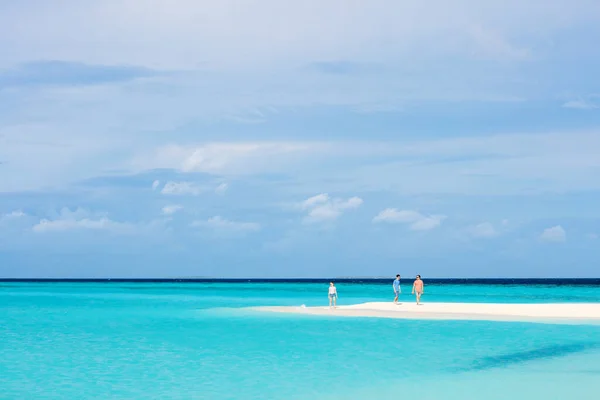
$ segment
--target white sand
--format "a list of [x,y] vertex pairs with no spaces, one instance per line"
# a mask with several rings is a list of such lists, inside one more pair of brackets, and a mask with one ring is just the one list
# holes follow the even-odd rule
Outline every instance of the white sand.
[[333,309],[326,307],[259,307],[253,308],[261,311],[315,315],[355,317],[368,317],[418,319],[473,320],[528,321],[562,323],[600,323],[600,303],[571,303],[549,304],[498,304],[476,303],[424,303],[418,306],[414,303],[403,303],[396,305],[392,303],[376,302],[370,302],[356,305],[343,306]]

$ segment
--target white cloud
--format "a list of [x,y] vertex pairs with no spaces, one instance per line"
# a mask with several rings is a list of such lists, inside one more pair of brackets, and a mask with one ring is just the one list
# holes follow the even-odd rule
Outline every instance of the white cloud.
[[221,195],[225,194],[225,193],[228,189],[228,184],[226,183],[222,183],[215,188],[215,193]]
[[160,185],[160,181],[159,180],[155,180],[154,182],[153,180],[152,186],[152,190],[156,190],[159,186]]
[[237,165],[244,165],[250,160],[258,162],[265,157],[279,156],[300,151],[307,150],[309,146],[298,144],[276,143],[237,143],[233,144],[211,144],[194,149],[188,157],[184,159],[181,168],[185,172],[207,172],[222,171],[230,167]]
[[385,222],[410,223],[423,218],[422,214],[416,211],[410,210],[398,210],[394,208],[387,208],[374,217],[373,222]]
[[26,216],[26,214],[20,210],[18,210],[2,215],[0,215],[0,220],[5,219],[13,219],[20,218]]
[[[11,212],[3,214],[0,214],[0,226],[5,225],[21,222],[28,219],[28,215],[23,212],[20,210],[16,210]],[[26,221],[22,223],[24,224],[28,224],[28,222]]]
[[335,220],[345,212],[345,211],[355,209],[361,206],[364,201],[358,197],[352,197],[347,199],[335,198],[330,198],[328,194],[323,193],[309,198],[303,201],[300,205],[301,209],[309,211],[304,220],[305,223],[312,223]]
[[179,205],[167,205],[162,208],[162,213],[165,215],[172,215],[179,211],[183,209],[183,206]]
[[468,229],[469,234],[474,237],[481,238],[489,238],[497,236],[498,232],[493,225],[489,222],[484,222],[477,225],[473,226]]
[[241,222],[225,219],[220,216],[214,216],[209,218],[205,221],[196,221],[192,222],[191,226],[198,227],[204,227],[211,228],[218,231],[248,232],[254,232],[259,231],[261,227],[260,224],[252,222]]
[[329,202],[329,195],[325,193],[323,193],[311,197],[302,202],[302,209],[308,209],[320,204],[327,203]]
[[189,182],[176,182],[169,181],[165,185],[161,191],[162,194],[167,195],[199,195],[202,191],[202,189],[193,183]]
[[280,167],[296,160],[300,157],[304,158],[318,149],[319,144],[306,142],[216,142],[193,146],[187,146],[171,145],[158,148],[153,154],[139,155],[132,163],[136,169],[141,170],[159,168],[175,169],[184,172],[200,172],[220,174],[244,174],[276,170]]
[[410,227],[411,230],[420,231],[427,231],[436,228],[440,226],[445,216],[439,215],[435,215],[433,216],[425,217],[411,224]]
[[33,231],[36,232],[63,231],[75,229],[97,229],[95,230],[109,229],[119,225],[113,221],[112,221],[104,217],[99,219],[95,220],[85,218],[80,220],[53,220],[43,219],[37,224],[32,227]]
[[569,108],[585,110],[597,109],[600,108],[600,106],[590,101],[581,99],[579,100],[575,100],[569,101],[563,104],[564,109],[565,108]]
[[566,235],[566,231],[559,225],[553,227],[545,229],[540,236],[540,240],[547,242],[565,242],[567,238]]
[[394,208],[388,208],[382,211],[372,219],[374,223],[380,223],[382,222],[407,224],[411,230],[418,231],[427,231],[439,227],[446,216],[442,215],[429,215],[427,216],[413,210],[398,210]]
[[105,230],[120,233],[131,233],[134,229],[133,225],[114,221],[105,216],[95,216],[83,209],[79,208],[72,212],[67,208],[63,208],[59,215],[52,219],[42,219],[37,224],[32,227],[33,231],[39,233],[75,230]]

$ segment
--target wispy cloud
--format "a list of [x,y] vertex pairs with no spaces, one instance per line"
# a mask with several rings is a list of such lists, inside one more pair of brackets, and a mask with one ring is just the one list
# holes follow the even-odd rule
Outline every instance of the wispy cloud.
[[95,216],[87,211],[79,208],[74,211],[64,208],[57,217],[50,219],[43,219],[33,226],[32,230],[37,233],[57,232],[75,230],[104,230],[119,233],[132,233],[135,227],[131,224],[114,221],[105,216]]
[[[397,176],[404,176],[400,188],[407,193],[518,193],[531,187],[531,181],[536,181],[538,190],[559,189],[600,189],[600,183],[593,177],[599,165],[600,132],[593,131],[537,134],[507,134],[488,136],[456,137],[446,139],[412,140],[385,142],[336,141],[304,142],[220,143],[208,144],[200,147],[172,146],[161,148],[153,162],[145,165],[149,168],[172,168],[180,171],[241,175],[286,171],[305,177],[316,172],[306,166],[330,165],[332,158],[346,164],[345,169],[323,168],[318,170],[318,180],[336,178],[372,189],[388,188]],[[349,190],[344,186],[336,190]]]
[[246,222],[234,221],[226,219],[220,216],[213,216],[204,221],[196,221],[192,222],[191,226],[196,227],[201,227],[210,228],[220,232],[254,232],[258,231],[262,228],[259,223],[251,222]]
[[119,82],[124,82],[144,77],[154,76],[159,73],[146,68],[125,66],[93,65],[81,63],[60,61],[41,61],[22,64],[13,69],[5,70],[0,70],[0,88],[25,86],[58,85],[72,86],[81,85],[96,85]]
[[203,189],[197,185],[193,183],[189,182],[178,182],[169,181],[165,185],[161,191],[162,194],[167,195],[181,196],[182,195],[192,195],[196,196],[202,193]]
[[0,215],[0,220],[6,219],[4,220],[13,219],[17,219],[23,217],[27,216],[26,215],[23,211],[19,210],[17,210],[10,212],[2,215],[1,213]]
[[[541,191],[600,189],[600,182],[596,177],[600,152],[600,132],[592,130],[585,132],[569,132],[538,134],[512,134],[421,140],[400,140],[387,142],[333,141],[288,142],[275,140],[259,144],[223,142],[199,146],[168,146],[147,154],[136,161],[132,170],[130,164],[122,165],[127,173],[163,168],[186,172],[205,172],[223,176],[268,173],[293,174],[300,179],[347,182],[347,186],[333,187],[337,191],[348,191],[355,187],[377,190],[384,189],[400,190],[405,193],[519,194],[532,188]],[[52,161],[44,160],[44,165],[51,164],[41,172],[29,164],[21,164],[29,152],[54,153],[42,148],[5,146],[5,152],[11,157],[9,166],[0,170],[0,191],[32,186],[23,186],[24,182],[32,181],[37,183],[33,188],[55,184],[65,179],[101,172],[101,167],[74,168],[82,154],[88,154],[88,147],[72,149],[65,144],[66,154],[61,147]],[[344,169],[332,167],[332,160],[345,165]],[[391,184],[399,176],[403,176],[401,185]]]
[[316,206],[321,204],[328,203],[330,199],[328,194],[324,193],[310,197],[302,202],[301,207],[303,209],[309,209]]
[[[392,160],[359,167],[346,174],[340,173],[339,177],[362,183],[364,188],[377,189],[385,187],[407,194],[448,193],[493,195],[500,194],[516,194],[562,190],[567,191],[579,189],[600,190],[600,181],[595,179],[600,162],[600,132],[592,130],[587,132],[501,135],[444,139],[398,144],[382,149],[382,154],[396,153]],[[399,182],[397,176],[403,176]]]
[[472,236],[478,238],[491,238],[497,236],[499,233],[492,223],[488,222],[484,222],[479,224],[472,226],[468,228],[468,233]]
[[352,197],[347,199],[337,198],[331,198],[326,192],[307,199],[301,203],[301,208],[308,211],[308,212],[304,219],[304,223],[314,223],[334,220],[341,216],[345,211],[355,209],[359,207],[363,204],[363,200],[358,197]]
[[564,103],[562,107],[564,108],[568,108],[584,110],[589,110],[596,109],[600,108],[600,105],[592,101],[593,100],[577,99],[579,100],[572,100]]
[[[377,8],[370,3],[357,2],[350,5],[344,3],[344,12],[340,12],[340,3],[309,0],[280,9],[276,0],[255,1],[242,12],[232,12],[234,2],[225,0],[211,4],[178,0],[155,6],[142,15],[129,3],[102,2],[94,5],[94,20],[79,21],[73,17],[81,14],[78,1],[68,0],[51,7],[42,7],[36,12],[30,11],[34,2],[24,0],[17,6],[3,9],[2,24],[5,32],[16,32],[16,20],[28,26],[38,26],[35,42],[27,34],[12,39],[19,51],[9,59],[31,59],[33,55],[58,54],[67,59],[102,60],[108,63],[125,62],[129,64],[157,65],[187,68],[197,65],[198,58],[191,55],[203,50],[202,58],[216,68],[252,67],[281,63],[285,60],[345,60],[368,59],[380,54],[421,55],[424,47],[437,56],[460,53],[452,40],[476,24],[486,32],[478,36],[480,42],[498,52],[511,54],[516,51],[499,33],[488,33],[490,25],[511,33],[513,37],[531,40],[555,30],[563,29],[567,15],[571,27],[595,14],[589,2],[557,0],[549,8],[545,3],[535,3],[526,9],[519,7],[519,2],[490,0],[485,3],[470,1],[452,4],[439,0],[428,2],[426,6],[416,0],[396,1],[379,1]],[[529,29],[533,20],[536,27],[535,33]],[[189,15],[200,15],[200,23]],[[269,25],[268,21],[287,21]],[[167,31],[168,40],[161,41]]]
[[153,191],[157,189],[160,185],[160,181],[158,180],[154,180],[152,184],[152,189]]
[[565,242],[567,239],[567,235],[565,230],[562,226],[558,225],[557,226],[551,227],[544,230],[540,236],[540,240],[547,242]]
[[183,209],[183,206],[179,205],[167,205],[162,208],[162,213],[165,215],[172,215]]
[[220,183],[215,189],[215,193],[221,195],[226,194],[224,193],[228,190],[228,186],[229,187],[227,183]]
[[411,230],[418,231],[426,231],[434,229],[440,226],[442,222],[447,216],[441,215],[425,215],[413,210],[399,210],[395,208],[388,208],[381,211],[378,215],[373,218],[373,223],[399,223],[408,225]]
[[132,162],[136,167],[143,169],[166,168],[178,170],[184,172],[229,173],[237,173],[241,174],[274,170],[294,157],[310,155],[318,144],[305,142],[286,142],[272,141],[270,142],[219,142],[196,146],[187,146],[171,145],[158,148],[153,154],[139,156]]

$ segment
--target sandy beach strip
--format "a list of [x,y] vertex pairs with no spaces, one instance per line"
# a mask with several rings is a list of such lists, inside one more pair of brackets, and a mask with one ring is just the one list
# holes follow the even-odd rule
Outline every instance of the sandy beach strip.
[[416,319],[467,320],[522,321],[529,322],[570,323],[587,323],[600,324],[600,303],[568,303],[546,304],[510,304],[488,303],[424,303],[420,305],[413,303],[401,303],[397,305],[390,302],[371,302],[362,304],[339,306],[333,310],[328,307],[308,307],[284,306],[254,307],[255,310],[270,312],[289,313],[322,316],[361,317]]

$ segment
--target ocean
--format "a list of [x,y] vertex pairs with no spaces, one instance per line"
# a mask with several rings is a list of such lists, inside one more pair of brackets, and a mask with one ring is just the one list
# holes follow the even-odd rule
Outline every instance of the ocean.
[[[258,312],[247,307],[266,305],[327,305],[327,284],[326,280],[268,281],[120,281],[54,282],[0,281],[0,399],[393,399],[411,397],[422,399],[598,399],[600,391],[600,326],[509,322],[414,320],[363,318],[342,318]],[[600,302],[600,280],[425,280],[426,291],[422,302],[467,302],[522,303]],[[339,304],[392,300],[391,280],[338,280]],[[412,302],[409,282],[404,281],[401,302]]]

